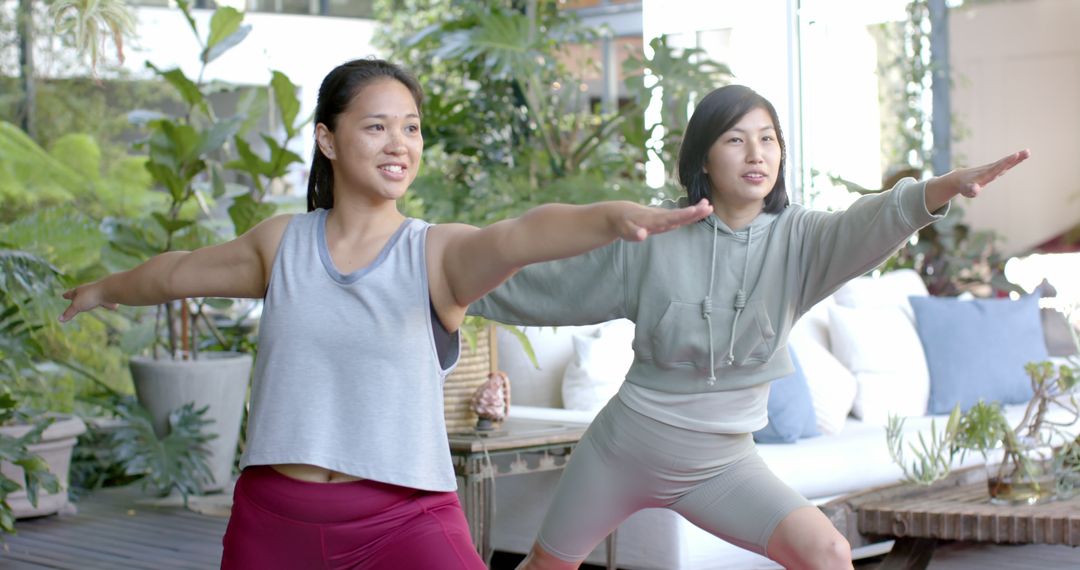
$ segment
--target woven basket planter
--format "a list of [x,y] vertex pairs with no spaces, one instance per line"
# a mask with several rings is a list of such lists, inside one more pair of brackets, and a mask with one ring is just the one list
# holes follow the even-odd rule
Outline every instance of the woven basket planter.
[[471,349],[467,343],[463,343],[462,352],[459,362],[453,373],[447,377],[444,387],[444,416],[448,433],[470,432],[475,428],[478,417],[471,408],[471,401],[475,392],[487,379],[496,358],[495,351],[492,345],[494,337],[493,326],[489,325],[477,330],[475,349]]

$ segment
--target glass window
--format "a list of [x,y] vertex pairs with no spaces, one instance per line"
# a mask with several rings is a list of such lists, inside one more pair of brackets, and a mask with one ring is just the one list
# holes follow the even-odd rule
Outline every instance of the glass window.
[[318,13],[319,0],[304,0],[249,0],[250,11],[269,12],[292,14],[309,14]]
[[900,111],[892,101],[905,93],[905,82],[894,62],[911,57],[897,52],[896,36],[903,27],[905,3],[900,0],[890,0],[875,3],[835,2],[831,0],[806,0],[801,9],[801,88],[802,144],[805,184],[804,195],[809,204],[818,208],[844,208],[858,196],[847,189],[850,183],[868,189],[877,189],[907,162],[897,142],[897,133],[906,130],[916,140],[922,135],[904,127],[926,102],[917,97],[906,111]]
[[374,17],[373,0],[328,0],[328,12],[326,15],[338,17],[370,18]]

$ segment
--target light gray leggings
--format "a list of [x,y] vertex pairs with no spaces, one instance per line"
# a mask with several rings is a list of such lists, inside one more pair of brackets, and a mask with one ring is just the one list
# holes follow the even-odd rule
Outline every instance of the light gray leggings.
[[781,520],[796,509],[812,504],[773,475],[758,455],[751,434],[713,434],[682,429],[653,420],[627,407],[616,395],[598,415],[575,450],[558,484],[556,495],[540,530],[538,541],[547,552],[569,562],[582,561],[603,538],[634,512],[645,508],[668,507],[705,530],[733,544],[764,555],[769,538]]

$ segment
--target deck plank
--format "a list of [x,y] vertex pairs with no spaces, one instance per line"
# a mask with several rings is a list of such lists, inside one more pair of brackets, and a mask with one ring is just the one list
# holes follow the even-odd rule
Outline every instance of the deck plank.
[[201,515],[176,506],[156,506],[145,504],[146,499],[136,487],[96,491],[77,504],[77,515],[53,516],[17,521],[17,535],[0,538],[0,570],[84,569],[182,570],[216,568],[220,565],[221,542],[227,523],[226,518]]

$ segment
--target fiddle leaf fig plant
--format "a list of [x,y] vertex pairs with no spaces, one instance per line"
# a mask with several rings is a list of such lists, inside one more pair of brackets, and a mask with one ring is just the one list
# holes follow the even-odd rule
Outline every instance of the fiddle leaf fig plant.
[[[115,227],[116,245],[128,251],[142,238],[151,242],[140,248],[143,258],[172,249],[195,249],[227,237],[213,217],[214,201],[231,199],[228,211],[234,235],[239,235],[276,212],[276,205],[266,199],[274,182],[282,179],[292,166],[303,159],[289,148],[308,120],[300,118],[296,85],[283,73],[274,71],[266,89],[243,91],[236,114],[218,118],[210,97],[223,86],[203,80],[207,66],[246,37],[251,27],[243,23],[243,14],[230,7],[217,8],[211,17],[208,30],[201,30],[192,14],[190,2],[182,0],[177,3],[199,45],[200,71],[194,79],[179,68],[163,69],[149,63],[147,67],[175,90],[184,106],[183,112],[171,116],[149,111],[135,111],[129,117],[146,128],[147,136],[142,143],[148,154],[146,169],[169,199],[165,207],[151,213],[152,227]],[[186,301],[164,305],[164,333],[154,337],[167,340],[168,353],[174,358],[186,358],[198,352],[200,344],[195,337],[201,327],[222,342],[221,335],[204,311],[206,299],[193,304]],[[259,133],[262,148],[255,148],[247,134],[253,123],[249,118],[262,92],[274,105],[277,133]],[[250,180],[247,188],[237,194],[226,173],[232,171]]]
[[270,86],[273,100],[277,109],[277,116],[284,131],[284,136],[281,141],[265,133],[261,137],[267,148],[267,157],[260,156],[242,136],[235,136],[234,143],[239,158],[226,164],[226,168],[245,174],[251,180],[251,187],[248,193],[235,197],[228,211],[237,235],[242,234],[259,222],[273,215],[276,210],[275,204],[265,201],[272,182],[285,176],[292,164],[303,162],[303,158],[288,148],[289,143],[295,139],[302,128],[310,119],[299,119],[300,104],[296,95],[297,89],[288,76],[279,71],[273,71]]

